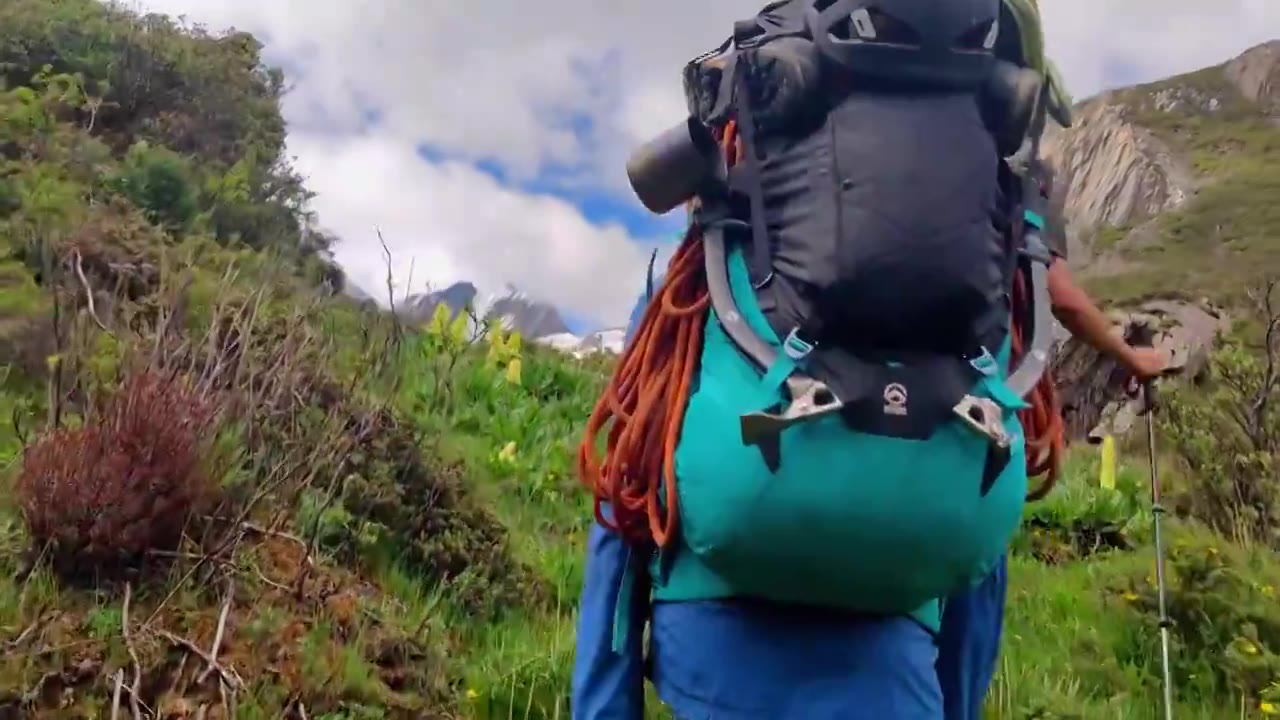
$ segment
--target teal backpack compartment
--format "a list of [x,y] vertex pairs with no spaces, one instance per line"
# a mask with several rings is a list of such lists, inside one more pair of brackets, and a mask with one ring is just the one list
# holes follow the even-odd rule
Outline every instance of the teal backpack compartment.
[[[927,441],[907,440],[853,432],[835,415],[786,429],[781,435],[781,465],[776,474],[767,469],[758,449],[742,443],[739,416],[785,401],[778,370],[763,375],[728,339],[712,310],[706,322],[703,352],[675,457],[681,530],[678,545],[664,550],[649,564],[655,601],[675,601],[747,596],[775,602],[838,608],[874,614],[910,615],[936,631],[942,598],[980,582],[994,566],[1020,522],[1027,489],[1023,430],[1015,412],[1025,405],[1003,383],[1009,357],[1008,340],[997,355],[998,370],[978,381],[971,395],[993,399],[1005,411],[1004,424],[1012,439],[1004,466],[981,494],[990,441],[956,420],[941,426]],[[740,248],[729,252],[729,276],[739,308],[756,333],[777,348],[781,344],[757,305]]]

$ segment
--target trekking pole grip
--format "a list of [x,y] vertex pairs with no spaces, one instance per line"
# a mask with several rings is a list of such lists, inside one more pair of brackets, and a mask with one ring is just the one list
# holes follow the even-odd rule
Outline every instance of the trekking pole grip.
[[1158,393],[1155,378],[1149,378],[1142,381],[1143,407],[1144,413],[1148,414],[1153,412],[1158,403]]

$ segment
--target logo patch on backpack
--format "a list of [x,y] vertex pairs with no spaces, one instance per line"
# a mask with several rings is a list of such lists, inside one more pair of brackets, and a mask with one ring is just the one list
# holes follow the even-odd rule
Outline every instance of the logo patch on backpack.
[[884,406],[883,410],[886,415],[891,415],[903,417],[908,415],[907,405],[908,395],[906,387],[899,383],[890,383],[884,389],[883,394]]

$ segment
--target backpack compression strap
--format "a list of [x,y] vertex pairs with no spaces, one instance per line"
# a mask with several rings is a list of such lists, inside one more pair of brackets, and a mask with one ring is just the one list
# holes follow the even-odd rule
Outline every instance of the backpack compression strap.
[[[1014,315],[1011,327],[1013,355],[1020,364],[1011,381],[1011,386],[1030,401],[1030,408],[1019,413],[1026,433],[1028,477],[1045,476],[1044,481],[1027,495],[1028,502],[1046,497],[1056,483],[1066,441],[1054,380],[1046,369],[1052,343],[1051,299],[1048,292],[1048,265],[1053,261],[1043,237],[1049,199],[1043,182],[1046,172],[1038,149],[1052,105],[1052,88],[1043,87],[1039,110],[1030,129],[1029,148],[1026,167],[1021,176],[1022,222],[1015,224],[1023,229],[1019,251],[1019,264],[1015,269],[1013,295]],[[1029,301],[1031,305],[1032,335],[1028,344],[1024,342],[1025,309]]]
[[1016,370],[1010,376],[1006,384],[1021,397],[1027,397],[1045,374],[1052,344],[1052,312],[1047,273],[1052,257],[1043,239],[1044,219],[1044,209],[1040,202],[1041,194],[1037,191],[1031,194],[1032,200],[1024,200],[1024,244],[1020,249],[1019,270],[1029,275],[1032,312],[1032,324],[1030,340],[1025,349]]

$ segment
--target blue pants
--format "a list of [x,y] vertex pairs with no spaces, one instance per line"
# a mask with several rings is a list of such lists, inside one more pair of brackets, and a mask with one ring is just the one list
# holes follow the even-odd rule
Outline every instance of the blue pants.
[[930,632],[909,618],[857,621],[815,610],[776,609],[739,604],[709,603],[657,603],[652,626],[653,682],[659,695],[681,720],[942,720],[942,699],[935,670],[937,648]]
[[984,700],[997,666],[1001,639],[1007,582],[1007,558],[1002,556],[992,574],[980,585],[967,594],[950,598],[945,606],[938,646],[937,673],[943,696],[945,720],[977,720],[981,718]]
[[[979,720],[998,661],[1007,588],[1007,558],[1002,557],[987,579],[968,593],[948,599],[936,648],[936,680],[921,673],[921,665],[934,653],[932,640],[910,620],[846,627],[824,623],[821,618],[753,618],[739,610],[717,613],[700,606],[695,623],[680,616],[694,613],[693,607],[679,604],[656,610],[653,643],[658,662],[654,679],[660,693],[682,718],[755,718],[780,713],[789,718],[936,718],[940,702],[943,720]],[[776,650],[794,647],[780,656],[788,659],[753,678],[733,668],[767,666],[778,659]],[[704,635],[719,639],[751,637],[752,642],[728,648]],[[835,648],[831,645],[832,634],[844,635]],[[725,652],[736,662],[723,662]]]
[[[990,577],[969,593],[947,600],[939,639],[908,618],[867,621],[820,611],[722,602],[660,603],[652,609],[651,680],[680,720],[754,720],[762,717],[813,720],[978,720],[999,650],[1007,567],[1002,559]],[[587,570],[580,609],[572,688],[573,720],[639,720],[643,717],[644,678],[641,632],[630,632],[621,655],[611,650],[617,597],[627,552],[620,539],[595,525],[589,534]],[[641,626],[647,591],[636,591],[631,604],[636,628]]]

